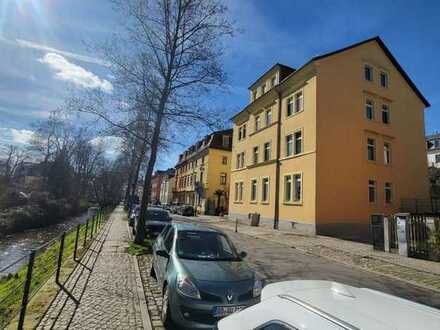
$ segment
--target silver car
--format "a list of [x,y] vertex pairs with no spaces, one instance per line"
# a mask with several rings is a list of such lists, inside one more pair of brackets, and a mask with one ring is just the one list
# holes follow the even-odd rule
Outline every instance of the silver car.
[[195,225],[178,223],[167,225],[157,239],[153,247],[153,260],[151,274],[161,285],[163,296],[161,319],[167,325],[174,324],[187,328],[210,329],[215,327],[219,319],[259,302],[262,284],[254,272],[243,259],[247,255],[242,251],[239,255],[234,246],[225,234],[216,230]]

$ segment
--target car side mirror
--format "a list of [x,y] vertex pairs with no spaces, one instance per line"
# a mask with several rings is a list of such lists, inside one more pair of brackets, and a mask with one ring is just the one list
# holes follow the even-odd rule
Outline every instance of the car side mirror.
[[156,251],[156,254],[161,257],[167,258],[168,260],[169,256],[169,255],[167,251],[163,250],[160,250]]
[[242,259],[246,257],[247,255],[248,254],[244,251],[243,251],[239,253],[240,258],[242,258]]

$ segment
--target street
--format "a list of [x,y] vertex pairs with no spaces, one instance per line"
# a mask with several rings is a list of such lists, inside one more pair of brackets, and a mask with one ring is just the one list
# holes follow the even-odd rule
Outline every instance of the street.
[[[239,251],[246,251],[248,255],[246,259],[252,265],[262,277],[266,279],[266,283],[289,280],[328,280],[335,281],[354,286],[368,288],[384,292],[434,307],[440,308],[440,295],[436,292],[420,288],[401,281],[354,268],[323,258],[310,255],[300,252],[292,248],[288,248],[284,245],[261,239],[257,239],[240,232],[238,233],[228,230],[223,230],[231,239]],[[196,219],[173,215],[173,220],[178,221],[196,223],[202,223],[207,226],[216,227],[213,225]]]

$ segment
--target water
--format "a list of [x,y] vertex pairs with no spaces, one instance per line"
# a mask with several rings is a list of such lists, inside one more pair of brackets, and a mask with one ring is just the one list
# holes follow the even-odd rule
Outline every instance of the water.
[[[85,223],[88,217],[87,212],[79,216],[70,218],[60,223],[42,228],[32,229],[21,232],[8,235],[5,237],[0,238],[0,270],[29,254],[29,251],[37,248],[49,241],[60,235],[65,231],[69,231],[76,227],[79,224]],[[27,262],[27,258],[25,258],[13,266],[4,271],[0,276],[17,271],[20,266]]]

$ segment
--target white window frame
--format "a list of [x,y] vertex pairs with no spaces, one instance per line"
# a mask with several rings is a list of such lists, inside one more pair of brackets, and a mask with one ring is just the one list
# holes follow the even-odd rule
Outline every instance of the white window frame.
[[[369,179],[368,182],[368,200],[370,204],[375,204],[377,201],[377,181],[374,179]],[[373,188],[374,190],[374,201],[371,201],[370,198],[370,188]]]
[[253,156],[253,164],[258,164],[259,160],[259,146],[254,146],[253,149],[252,158]]
[[[296,173],[292,173],[292,200],[294,204],[302,204],[303,200],[303,173],[301,172],[294,172]],[[300,180],[299,179],[300,185],[300,197],[297,201],[296,196],[296,184],[295,177],[298,176],[299,176]]]
[[[268,176],[264,176],[266,177],[262,177],[261,182],[262,186],[261,184],[262,191],[261,196],[261,202],[264,203],[269,203],[270,197],[270,177]],[[264,185],[266,178],[267,180],[267,194],[266,199],[263,199],[265,194],[264,195],[265,183]]]
[[[251,178],[250,183],[250,202],[255,203],[258,201],[258,179],[256,178]],[[255,187],[255,198],[252,197],[254,188]],[[255,182],[255,186],[254,185]]]
[[[294,94],[294,112],[295,114],[303,111],[304,109],[304,94],[302,89],[301,89]],[[298,99],[299,101],[299,107],[298,104]],[[298,96],[299,95],[301,96]]]
[[[294,100],[294,96],[292,95],[288,97],[287,96],[286,103],[286,117],[290,117],[291,116],[295,113],[294,108],[295,105]],[[289,115],[289,104],[291,108],[291,112]]]
[[392,161],[392,151],[391,144],[388,142],[384,142],[384,164],[386,165],[390,165]]
[[[382,104],[381,111],[381,122],[386,125],[389,125],[390,123],[390,106],[387,104]],[[387,113],[387,118],[388,122],[384,122],[383,117],[383,113]]]
[[260,115],[256,115],[255,118],[254,125],[255,123],[255,132],[259,131],[261,128],[261,119]]
[[[292,179],[293,179],[291,174],[286,174],[285,173],[283,182],[284,192],[284,203],[292,203],[293,199],[292,200],[293,184]],[[289,198],[288,200],[286,194],[288,190],[287,187],[287,180],[286,182],[287,177],[290,181]]]
[[[298,128],[300,129],[296,129],[293,133],[293,155],[299,155],[303,153],[304,151],[304,135],[303,128]],[[301,148],[300,152],[297,152],[297,141],[299,140],[301,144]],[[296,137],[296,133],[300,133],[301,135],[301,136],[298,140]]]
[[[294,153],[294,136],[293,134],[289,134],[285,136],[285,156],[288,157],[292,156]],[[288,140],[288,137],[290,137],[290,152],[289,154],[289,150],[288,146],[289,144]]]
[[[271,153],[272,149],[271,151],[271,141],[267,142],[266,141],[263,145],[263,161],[270,161],[271,159],[271,155],[272,157]],[[266,160],[266,147],[268,144],[268,157]]]
[[[373,66],[368,64],[364,64],[363,69],[363,76],[365,81],[372,82],[374,81],[374,70]],[[367,79],[366,74],[366,68],[369,68],[370,72],[370,79]]]
[[[386,72],[382,70],[381,72],[380,70],[379,77],[379,85],[383,88],[388,88],[389,84],[389,74]],[[385,85],[382,85],[382,74],[385,78]]]
[[[370,99],[366,99],[365,102],[365,115],[367,119],[373,121],[375,118],[375,110],[374,101],[373,101]],[[371,109],[371,118],[368,117],[368,112],[369,106]]]
[[[393,202],[393,184],[390,182],[385,182],[384,185],[384,201],[386,205],[391,205]],[[387,191],[389,191],[390,196],[390,200],[388,202],[387,197]]]
[[[272,109],[269,109],[265,111],[265,122],[266,126],[267,126],[271,125],[273,120],[272,115]],[[270,120],[267,119],[270,118]]]
[[[375,162],[377,158],[376,155],[376,139],[368,137],[367,140],[367,160],[373,162]],[[369,152],[371,146],[373,149],[373,159],[369,159]],[[370,140],[374,142],[371,145],[370,142],[369,144]]]

